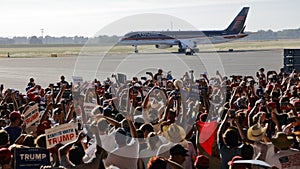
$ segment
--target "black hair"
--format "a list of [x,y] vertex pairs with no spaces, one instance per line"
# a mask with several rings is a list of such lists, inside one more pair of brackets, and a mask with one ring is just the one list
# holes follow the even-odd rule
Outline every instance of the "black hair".
[[116,131],[115,136],[116,143],[119,145],[123,145],[126,144],[126,133],[125,129],[121,128],[120,128]]
[[104,131],[108,128],[109,124],[104,118],[102,118],[98,120],[97,124],[99,131]]
[[224,138],[225,143],[229,148],[233,148],[238,146],[238,141],[239,137],[237,131],[233,129],[228,129],[224,134],[225,137]]
[[46,148],[46,136],[47,135],[43,134],[39,136],[38,136],[35,141],[35,142],[37,146],[38,147],[42,148]]
[[69,159],[73,164],[78,165],[82,163],[82,158],[84,157],[85,153],[79,146],[74,146],[70,149],[69,154]]
[[154,132],[153,126],[150,124],[143,124],[140,128],[143,132],[147,131],[150,132]]
[[9,140],[9,136],[7,132],[4,130],[0,130],[0,146],[5,145],[7,144]]

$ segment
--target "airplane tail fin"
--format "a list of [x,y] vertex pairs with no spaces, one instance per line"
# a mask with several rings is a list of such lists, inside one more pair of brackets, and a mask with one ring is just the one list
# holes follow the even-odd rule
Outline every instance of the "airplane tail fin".
[[235,18],[228,27],[228,28],[225,29],[225,31],[233,33],[239,33],[243,32],[245,28],[244,23],[245,25],[245,21],[249,10],[249,7],[244,7]]

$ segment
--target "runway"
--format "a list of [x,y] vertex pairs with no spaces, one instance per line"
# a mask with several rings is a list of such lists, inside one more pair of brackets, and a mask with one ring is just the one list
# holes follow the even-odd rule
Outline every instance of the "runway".
[[267,70],[274,70],[278,71],[283,65],[283,50],[265,50],[263,51],[246,51],[224,52],[201,52],[191,56],[187,56],[183,54],[171,53],[166,52],[160,53],[112,53],[108,54],[100,53],[96,55],[81,55],[77,57],[37,58],[0,58],[0,84],[4,84],[4,88],[13,88],[24,91],[30,77],[35,77],[36,83],[46,87],[50,83],[58,82],[61,75],[65,75],[67,81],[72,81],[72,75],[82,76],[86,80],[92,80],[95,78],[103,80],[107,77],[111,77],[111,73],[126,73],[128,77],[137,76],[147,76],[144,72],[149,71],[156,72],[157,68],[162,68],[166,72],[171,70],[174,77],[179,78],[186,72],[192,69],[195,73],[196,78],[199,78],[200,73],[206,72],[210,76],[214,76],[217,69],[224,75],[254,75],[259,68],[263,67]]

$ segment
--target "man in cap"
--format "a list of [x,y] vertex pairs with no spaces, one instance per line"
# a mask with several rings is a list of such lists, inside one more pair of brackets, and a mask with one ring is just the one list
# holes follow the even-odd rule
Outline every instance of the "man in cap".
[[172,148],[171,146],[170,153],[170,160],[178,164],[182,165],[184,163],[186,155],[187,157],[188,155],[188,150],[184,148],[181,144],[178,144],[174,145]]
[[266,76],[264,72],[264,68],[260,68],[259,70],[260,71],[256,73],[256,77],[258,78],[259,85],[260,84],[265,87],[266,83]]
[[186,160],[185,160],[183,165],[185,169],[190,169],[193,167],[194,159],[196,156],[196,152],[193,146],[193,144],[185,139],[186,135],[186,134],[185,130],[181,126],[174,123],[167,127],[168,128],[163,127],[163,134],[169,142],[160,146],[157,152],[157,156],[163,157],[167,157],[171,155],[169,150],[175,145],[177,144],[181,144],[184,148],[189,150],[188,152],[189,156],[186,156]]
[[10,140],[10,144],[14,144],[15,140],[20,136],[22,132],[21,125],[24,122],[21,119],[21,115],[19,111],[14,111],[12,112],[11,112],[9,116],[10,122],[9,126],[5,127],[4,129],[9,135]]

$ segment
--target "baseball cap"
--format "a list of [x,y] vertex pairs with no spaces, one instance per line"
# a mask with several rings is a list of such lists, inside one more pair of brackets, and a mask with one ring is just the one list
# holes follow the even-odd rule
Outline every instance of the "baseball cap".
[[14,111],[12,112],[11,112],[9,116],[10,120],[15,119],[21,119],[21,113],[20,115],[19,111]]

